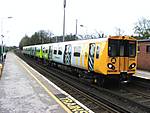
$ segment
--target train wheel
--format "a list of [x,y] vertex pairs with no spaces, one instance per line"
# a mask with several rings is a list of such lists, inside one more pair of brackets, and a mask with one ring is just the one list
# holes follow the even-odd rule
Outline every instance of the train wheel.
[[93,84],[97,84],[98,81],[97,78],[91,78],[91,83]]
[[78,74],[78,78],[81,78],[81,74]]

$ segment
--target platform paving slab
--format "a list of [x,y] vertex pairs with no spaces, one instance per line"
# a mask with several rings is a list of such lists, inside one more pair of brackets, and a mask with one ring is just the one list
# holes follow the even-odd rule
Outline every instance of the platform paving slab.
[[146,79],[150,79],[150,72],[142,70],[137,70],[135,75],[133,76],[135,76]]
[[0,82],[0,113],[64,113],[66,112],[53,98],[49,96],[37,82],[32,78],[28,74],[21,65],[20,66],[14,54],[12,53],[8,53],[7,56],[4,66],[3,72],[2,75]]

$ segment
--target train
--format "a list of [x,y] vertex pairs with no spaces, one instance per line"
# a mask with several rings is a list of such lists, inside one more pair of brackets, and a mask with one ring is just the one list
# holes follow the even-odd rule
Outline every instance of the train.
[[54,43],[42,44],[38,45],[24,46],[22,51],[24,55],[27,55],[34,58],[38,61],[42,61],[42,62],[51,66],[57,66],[67,70],[71,70],[72,73],[76,73],[79,77],[89,78],[92,82],[97,83],[100,85],[103,84],[106,79],[113,79],[117,80],[121,82],[129,82],[133,74],[135,74],[137,65],[137,40],[130,36],[109,36],[105,38],[81,40],[62,42]]

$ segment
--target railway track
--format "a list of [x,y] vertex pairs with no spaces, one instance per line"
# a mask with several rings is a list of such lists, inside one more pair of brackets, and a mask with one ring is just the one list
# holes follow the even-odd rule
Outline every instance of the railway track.
[[[68,81],[72,82],[75,85],[79,87],[79,86],[83,88],[83,89],[87,89],[88,91],[89,87],[86,87],[86,88],[82,86],[83,85],[78,82],[75,82],[68,78],[67,77],[60,77],[60,70],[56,71],[56,69],[52,68],[51,69],[51,70],[44,67],[36,64],[35,62],[25,58],[22,57],[24,56],[18,55],[20,57],[24,59],[24,61],[26,61],[29,65],[33,67],[41,73],[47,78],[52,81],[58,86],[75,98],[78,100],[90,109],[96,113],[120,113],[120,112],[124,113],[128,113],[128,111],[124,111],[124,109],[120,109],[120,111],[117,110],[112,108],[105,104],[99,101],[86,93],[85,93],[80,89],[75,88],[72,84],[68,83]],[[61,75],[62,76],[62,72]]]
[[[145,93],[143,92],[142,94],[134,95],[138,93],[135,90],[133,92],[132,89],[131,90],[130,86],[124,86],[118,89],[113,88],[111,89],[100,88],[100,87],[93,85],[86,81],[73,76],[71,76],[67,73],[63,72],[60,70],[54,68],[48,69],[40,65],[35,64],[35,61],[29,61],[29,59],[23,58],[28,64],[32,66],[41,73],[44,73],[45,76],[51,80],[60,87],[71,95],[73,96],[82,103],[95,112],[99,113],[104,112],[110,113],[119,112],[130,113],[128,112],[145,113],[149,113],[150,111],[150,104],[146,104],[141,103],[142,98],[140,101],[136,101],[137,97],[143,97],[147,99],[149,99],[149,98],[148,94],[150,94],[149,91],[147,95],[141,95]],[[133,95],[133,98],[131,98],[131,95]],[[64,76],[62,78],[62,75],[66,75]]]
[[145,88],[150,90],[150,80],[146,79],[138,78],[140,77],[133,76],[132,79],[133,80],[133,84],[134,84],[141,87]]

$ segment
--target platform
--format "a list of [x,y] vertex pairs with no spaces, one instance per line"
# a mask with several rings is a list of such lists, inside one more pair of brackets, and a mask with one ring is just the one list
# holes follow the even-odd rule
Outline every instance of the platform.
[[142,70],[137,70],[135,75],[134,76],[146,79],[150,79],[150,72]]
[[78,113],[82,112],[86,113],[90,112],[92,113],[92,111],[78,101],[62,90],[50,81],[48,80],[43,76],[28,65],[13,53],[9,52],[7,55],[2,75],[0,82],[0,113],[64,113],[68,112],[69,113],[74,112],[78,112]]

